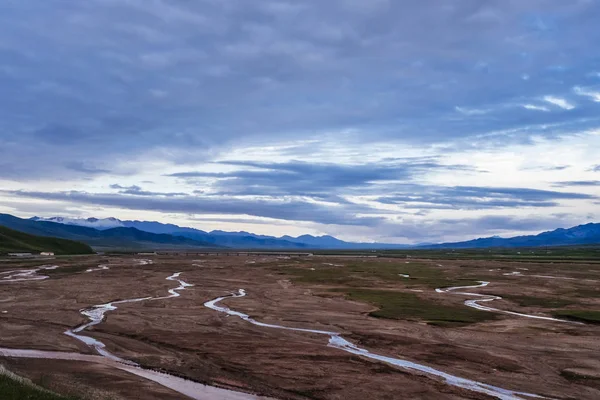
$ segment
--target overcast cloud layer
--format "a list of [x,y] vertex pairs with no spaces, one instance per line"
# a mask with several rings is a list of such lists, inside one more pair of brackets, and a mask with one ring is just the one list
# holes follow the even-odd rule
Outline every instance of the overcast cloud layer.
[[264,234],[333,234],[344,239],[408,243],[527,233],[600,220],[600,29],[600,3],[595,0],[461,0],[446,2],[371,0],[292,1],[196,0],[5,0],[0,3],[0,209],[20,216],[57,215],[150,219],[207,229],[246,230]]

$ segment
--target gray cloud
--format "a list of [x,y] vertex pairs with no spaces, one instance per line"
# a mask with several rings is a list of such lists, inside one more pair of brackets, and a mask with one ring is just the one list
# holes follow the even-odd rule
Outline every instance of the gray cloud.
[[[228,161],[220,163],[245,168],[234,172],[221,173],[197,171],[174,173],[167,176],[183,179],[192,183],[201,181],[202,178],[214,178],[217,182],[212,184],[212,188],[221,194],[234,195],[269,195],[273,196],[294,195],[333,198],[336,194],[347,193],[353,189],[364,189],[381,182],[407,182],[427,172],[440,171],[465,171],[474,172],[473,168],[463,165],[441,165],[436,158],[430,157],[390,159],[376,163],[353,165],[326,163],[312,163],[297,161],[282,163],[251,162],[245,161]],[[341,202],[345,201],[337,195],[334,201]]]
[[[595,44],[600,38],[596,23],[600,8],[597,2],[493,1],[461,0],[435,8],[418,2],[371,2],[367,8],[360,2],[336,0],[326,2],[309,0],[297,5],[282,1],[244,2],[195,2],[94,0],[79,2],[35,0],[5,3],[0,18],[0,84],[4,90],[0,105],[1,157],[11,163],[27,160],[10,178],[62,173],[61,167],[44,168],[57,158],[70,162],[118,160],[143,149],[166,148],[195,151],[197,158],[210,159],[210,149],[233,143],[293,139],[352,129],[359,143],[375,139],[425,143],[446,142],[492,131],[505,131],[509,140],[522,141],[533,135],[550,136],[600,126],[594,99],[577,94],[573,87],[594,87]],[[528,111],[522,104],[541,104],[545,95],[560,98],[577,106],[572,111],[549,105],[550,112]],[[26,156],[33,141],[47,150],[36,158]]]
[[63,165],[69,170],[83,173],[87,175],[107,174],[111,172],[106,169],[98,168],[89,165],[83,162],[75,161],[67,162]]
[[580,180],[578,181],[566,181],[556,182],[552,185],[560,187],[579,186],[583,187],[588,186],[600,186],[600,180]]
[[96,205],[138,210],[182,213],[189,214],[225,214],[248,215],[294,221],[311,221],[323,224],[356,225],[373,226],[382,221],[381,217],[369,216],[363,217],[356,214],[373,211],[369,207],[358,205],[327,205],[295,200],[268,200],[209,196],[147,196],[134,193],[130,194],[89,193],[78,191],[60,192],[5,191],[3,192],[21,197]]
[[[393,213],[396,218],[392,220],[381,218],[379,210],[355,204],[326,204],[297,200],[270,200],[199,195],[171,197],[157,194],[152,196],[118,193],[55,192],[5,191],[1,192],[18,197],[48,200],[61,203],[60,209],[85,205],[104,207],[114,207],[139,211],[152,211],[187,214],[191,220],[205,221],[197,216],[218,214],[222,217],[210,217],[210,221],[238,222],[245,224],[265,223],[275,225],[291,221],[297,221],[327,225],[328,233],[336,235],[358,234],[369,231],[370,238],[384,242],[402,242],[411,243],[462,240],[478,236],[487,236],[517,232],[535,233],[539,231],[571,226],[583,222],[577,215],[547,213],[523,217],[507,215],[464,218],[420,219],[407,214],[400,218],[401,213]],[[514,197],[514,202],[524,204],[540,202],[544,208],[545,199],[579,198],[587,195],[526,189],[480,188],[446,188],[447,193],[476,193],[484,199],[495,194]],[[504,203],[491,199],[492,204],[485,205],[480,208],[510,207],[509,200]],[[474,208],[468,201],[455,200],[450,205],[457,204],[456,208]],[[272,222],[246,219],[244,215],[273,218]],[[444,208],[447,204],[431,199],[430,208]],[[50,203],[46,208],[55,209]],[[21,210],[21,206],[15,206],[15,210]],[[112,185],[116,187],[128,188],[120,185]],[[478,199],[472,199],[473,203],[478,203]]]
[[556,200],[589,199],[597,199],[597,196],[579,193],[554,191],[523,188],[505,188],[460,186],[452,187],[415,185],[396,186],[396,193],[378,198],[377,201],[386,204],[392,204],[401,205],[406,209],[459,209],[476,210],[496,208],[527,207],[553,207],[559,204]]
[[539,167],[523,168],[525,170],[531,170],[550,171],[560,171],[565,170],[571,167],[570,165],[560,165],[558,166],[547,166],[549,167],[543,166]]
[[118,184],[111,184],[110,187],[112,189],[125,190],[140,191],[141,189],[141,187],[136,185],[125,186]]
[[[438,242],[456,241],[497,235],[506,236],[512,236],[516,232],[536,234],[541,231],[552,230],[560,227],[567,228],[579,224],[587,222],[584,218],[574,215],[545,214],[532,214],[525,216],[508,215],[498,216],[485,216],[470,218],[448,218],[433,220],[425,220],[406,218],[396,223],[383,223],[377,226],[377,239],[381,242],[400,241],[409,243]],[[331,233],[335,235],[343,234],[345,227],[331,227]]]
[[[149,191],[140,186],[112,185],[112,193],[60,192],[13,192],[9,195],[131,209],[186,213],[214,213],[261,216],[286,220],[373,227],[380,231],[422,235],[424,227],[417,222],[388,223],[379,216],[381,211],[351,203],[350,196],[368,196],[422,215],[432,209],[550,208],[572,199],[595,200],[594,195],[529,189],[427,185],[426,174],[452,171],[463,174],[482,174],[464,165],[443,165],[437,157],[386,160],[370,163],[310,163],[320,139],[339,144],[340,149],[380,143],[405,154],[414,144],[418,154],[474,153],[486,148],[520,144],[526,146],[599,127],[597,54],[599,6],[598,1],[496,0],[459,0],[432,7],[424,2],[343,0],[290,2],[281,0],[247,1],[90,0],[86,1],[31,0],[4,2],[0,16],[0,177],[24,188],[32,181],[96,179],[105,187],[104,175],[137,175],[140,164],[175,165],[181,172],[170,176],[182,180],[195,195]],[[222,172],[197,172],[197,165],[228,158],[231,151],[250,146],[275,146],[284,142],[292,145],[281,149],[280,156],[299,161],[269,162],[228,161],[217,165]],[[572,181],[561,186],[583,188],[596,181]],[[472,220],[467,229],[490,229]],[[562,170],[568,166],[540,167],[545,170]],[[434,236],[446,232],[426,227]]]
[[109,187],[112,189],[117,189],[119,194],[125,194],[141,196],[160,196],[167,197],[184,196],[188,196],[189,194],[182,192],[156,192],[143,190],[140,186],[136,185],[127,186],[123,186],[119,184],[111,184]]
[[[119,193],[53,192],[11,191],[6,193],[21,197],[65,202],[70,204],[93,205],[143,211],[154,211],[195,215],[220,214],[232,217],[216,217],[215,220],[238,221],[242,215],[270,218],[283,221],[301,221],[329,225],[332,233],[337,232],[335,226],[351,226],[357,229],[374,229],[379,240],[403,240],[410,242],[441,240],[450,237],[463,238],[473,234],[496,234],[500,232],[515,231],[535,232],[540,229],[549,229],[553,226],[568,226],[566,221],[577,221],[576,216],[547,214],[542,217],[489,216],[457,219],[420,220],[408,214],[394,212],[395,220],[390,220],[381,216],[390,212],[348,202],[338,203],[317,203],[301,200],[263,199],[245,197],[194,195],[159,193],[148,195],[138,186],[125,186],[114,184],[110,187],[121,191]],[[389,204],[398,204],[407,209],[481,209],[523,207],[547,207],[557,204],[556,200],[581,199],[597,199],[597,196],[576,193],[517,188],[455,187],[421,187],[419,191],[429,193],[425,196],[396,195],[379,200]]]
[[550,167],[546,168],[546,170],[551,171],[558,171],[567,169],[571,166],[567,165],[562,165],[560,166]]
[[555,215],[543,217],[542,216],[528,217],[504,216],[487,216],[471,219],[446,219],[439,221],[443,224],[453,226],[457,229],[466,229],[471,232],[491,232],[514,231],[537,232],[545,230],[553,230],[561,226],[570,227],[578,222],[567,220],[573,220],[573,216]]

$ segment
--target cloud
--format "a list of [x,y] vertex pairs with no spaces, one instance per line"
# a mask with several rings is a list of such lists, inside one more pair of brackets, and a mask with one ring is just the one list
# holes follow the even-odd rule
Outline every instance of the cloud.
[[531,104],[524,104],[522,107],[529,110],[541,111],[548,112],[550,111],[550,109],[544,106],[540,106]]
[[565,99],[553,96],[544,96],[543,100],[551,104],[559,107],[566,110],[571,110],[575,108],[576,107]]
[[600,91],[595,91],[590,89],[577,86],[573,89],[576,94],[583,96],[588,97],[595,102],[600,102]]
[[127,186],[123,186],[119,184],[111,184],[110,187],[112,189],[130,190],[134,190],[138,191],[142,188],[136,185]]
[[142,211],[156,211],[168,213],[201,214],[224,214],[247,215],[292,221],[310,221],[322,224],[351,225],[373,226],[382,221],[383,217],[369,216],[360,216],[360,214],[372,211],[369,207],[351,204],[347,205],[328,205],[296,200],[270,200],[239,198],[215,196],[149,196],[133,194],[92,193],[77,191],[57,192],[11,191],[3,192],[21,197],[57,201],[65,201],[80,204],[88,204]]
[[545,171],[560,171],[565,170],[571,167],[571,165],[558,165],[554,166],[542,166],[528,167],[522,169],[524,170]]
[[[522,216],[512,214],[499,216],[492,215],[467,218],[444,218],[433,221],[424,221],[416,219],[406,219],[396,224],[383,224],[376,227],[381,236],[380,241],[384,242],[397,241],[400,237],[406,242],[418,244],[423,242],[434,243],[468,240],[479,237],[488,237],[498,235],[509,237],[519,234],[537,234],[543,231],[553,230],[560,227],[566,228],[586,222],[586,218],[568,214],[530,214]],[[333,229],[331,233],[338,234],[343,232],[344,227]]]
[[[551,187],[551,181],[590,179],[582,172],[594,162],[592,133],[600,127],[596,96],[598,82],[596,42],[600,41],[598,2],[537,1],[455,2],[434,8],[422,2],[337,0],[327,1],[244,1],[90,0],[86,1],[30,0],[5,2],[0,15],[0,178],[2,187],[23,191],[5,194],[7,201],[21,200],[24,192],[40,194],[31,201],[41,205],[47,190],[60,191],[70,204],[106,207],[115,213],[148,209],[185,214],[202,208],[230,213],[270,215],[279,221],[309,219],[315,224],[353,223],[340,230],[368,236],[399,228],[389,220],[421,213],[406,229],[420,236],[425,221],[436,221],[460,208],[475,217],[479,210],[497,209],[508,214],[508,207],[543,208],[546,213],[577,199],[584,213],[594,206],[591,198],[565,198],[553,192],[537,195],[464,188],[489,185]],[[520,154],[532,154],[543,143],[563,146],[538,158],[539,170],[522,170]],[[570,177],[548,177],[555,160],[572,165]],[[122,182],[107,193],[97,193],[114,182]],[[569,140],[580,143],[585,135],[589,143],[570,146]],[[333,144],[331,149],[321,149],[322,141]],[[376,210],[353,202],[370,202]]]
[[212,187],[218,194],[237,195],[269,195],[274,196],[291,195],[327,197],[355,188],[365,189],[377,183],[388,182],[408,182],[419,176],[436,171],[474,171],[471,166],[452,164],[443,164],[436,158],[426,157],[383,160],[377,163],[348,165],[329,163],[312,163],[300,161],[292,161],[284,163],[277,163],[242,161],[223,161],[219,164],[243,168],[232,172],[214,172],[192,171],[173,173],[167,176],[183,179],[191,183],[202,184],[202,179],[207,178],[216,179]]
[[[543,14],[566,15],[560,26],[575,27],[569,35],[556,35],[554,28],[541,30],[523,16],[540,15],[539,4],[496,3],[474,8],[466,3],[434,8],[417,3],[373,2],[368,7],[358,2],[308,0],[299,5],[282,2],[195,2],[92,0],[84,2],[62,2],[55,0],[34,0],[7,4],[0,18],[3,50],[0,54],[0,82],[4,95],[0,102],[1,138],[10,137],[10,163],[29,158],[15,173],[27,179],[47,173],[50,156],[27,157],[31,142],[42,144],[54,158],[69,162],[117,163],[153,150],[164,150],[165,157],[192,150],[205,161],[234,143],[314,138],[328,132],[339,136],[352,129],[358,142],[376,140],[427,144],[446,143],[495,131],[568,122],[560,113],[531,113],[525,117],[516,106],[509,110],[505,104],[534,104],[550,90],[559,107],[572,107],[566,98],[574,87],[589,87],[587,80],[595,61],[593,44],[598,35],[592,16],[600,14],[597,3],[547,4]],[[591,127],[594,111],[581,105],[570,130],[577,132]],[[531,129],[519,136],[546,135],[549,131]],[[456,110],[478,118],[457,118]],[[47,175],[65,172],[55,166]],[[545,26],[553,26],[549,18],[542,18]],[[57,22],[50,30],[45,21]],[[565,67],[548,69],[548,65]]]
[[188,194],[183,192],[159,192],[147,191],[143,190],[140,186],[135,185],[127,186],[123,186],[119,184],[111,184],[110,188],[119,190],[118,193],[123,194],[135,195],[140,196],[160,196],[167,197],[184,196],[188,196]]
[[596,172],[600,172],[600,164],[593,166],[590,168],[590,171]]
[[554,186],[568,187],[566,186],[600,186],[600,180],[580,180],[578,181],[566,181],[556,182],[555,181]]
[[455,110],[462,114],[469,116],[482,115],[489,113],[492,110],[480,109],[471,109],[457,106],[456,108],[455,106]]
[[458,186],[454,187],[436,186],[408,185],[397,189],[404,189],[390,195],[379,197],[377,201],[384,204],[391,204],[400,205],[405,209],[437,209],[441,210],[448,209],[479,210],[499,208],[554,207],[558,205],[558,200],[588,199],[599,198],[596,196],[579,193],[543,190],[524,188],[480,187]]
[[473,232],[517,232],[521,231],[530,232],[538,232],[546,230],[553,230],[560,226],[570,227],[577,223],[571,216],[558,215],[548,216],[543,216],[538,216],[527,217],[509,216],[486,216],[470,219],[445,219],[439,222],[455,227],[455,229],[464,229]]
[[556,166],[548,167],[545,169],[551,171],[555,171],[564,170],[570,168],[570,166],[568,165],[559,165],[561,166]]
[[107,174],[111,172],[106,169],[98,168],[93,166],[87,165],[83,162],[73,161],[65,163],[65,167],[70,170],[85,173],[86,175]]

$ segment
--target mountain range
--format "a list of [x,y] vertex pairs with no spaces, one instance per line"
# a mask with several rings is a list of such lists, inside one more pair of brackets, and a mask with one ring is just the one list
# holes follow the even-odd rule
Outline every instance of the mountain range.
[[447,243],[423,246],[421,248],[435,249],[438,248],[452,248],[456,249],[477,248],[508,247],[535,247],[554,246],[581,245],[600,244],[600,223],[589,223],[584,225],[580,225],[567,229],[561,228],[551,231],[544,232],[537,235],[527,235],[508,238],[502,238],[497,236],[485,238],[480,238],[463,242]]
[[98,250],[107,249],[162,249],[219,247],[212,244],[183,237],[166,234],[157,234],[140,230],[135,228],[121,227],[109,228],[101,230],[90,227],[35,219],[23,219],[7,214],[0,214],[0,225],[32,235],[67,239],[85,243]]
[[258,235],[244,231],[230,232],[215,230],[208,232],[198,229],[153,221],[121,220],[114,218],[99,219],[95,218],[84,219],[57,217],[47,218],[35,217],[28,219],[22,219],[6,214],[0,214],[0,225],[35,235],[56,237],[80,241],[88,244],[97,249],[110,248],[148,248],[157,249],[202,248],[277,249],[324,249],[347,250],[370,249],[433,249],[446,248],[450,249],[502,247],[531,247],[600,244],[600,223],[591,223],[567,229],[559,229],[534,235],[519,236],[510,238],[489,237],[460,242],[419,245],[407,245],[376,243],[359,243],[347,242],[328,235],[320,236],[304,235],[296,237],[286,236],[277,237],[264,235]]
[[208,232],[202,230],[170,224],[165,224],[153,221],[121,220],[114,218],[99,219],[95,218],[79,219],[75,218],[55,217],[48,218],[34,217],[29,221],[55,223],[72,226],[93,228],[105,232],[110,230],[130,228],[157,234],[166,234],[186,238],[203,243],[204,246],[255,249],[391,249],[407,248],[407,245],[376,243],[361,243],[345,242],[329,235],[320,236],[304,235],[296,237],[286,236],[278,237],[263,235],[258,235],[244,231],[230,232],[215,230]]

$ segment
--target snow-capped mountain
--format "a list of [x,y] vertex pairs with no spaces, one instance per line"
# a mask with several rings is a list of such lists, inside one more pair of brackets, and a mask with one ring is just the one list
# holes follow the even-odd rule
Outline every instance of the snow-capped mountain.
[[99,218],[86,218],[88,219],[78,218],[55,217],[45,218],[39,217],[34,217],[29,220],[36,221],[45,221],[59,223],[68,225],[72,225],[88,227],[93,228],[100,230],[104,230],[119,227],[125,227],[124,223],[118,219],[114,218],[97,219]]

